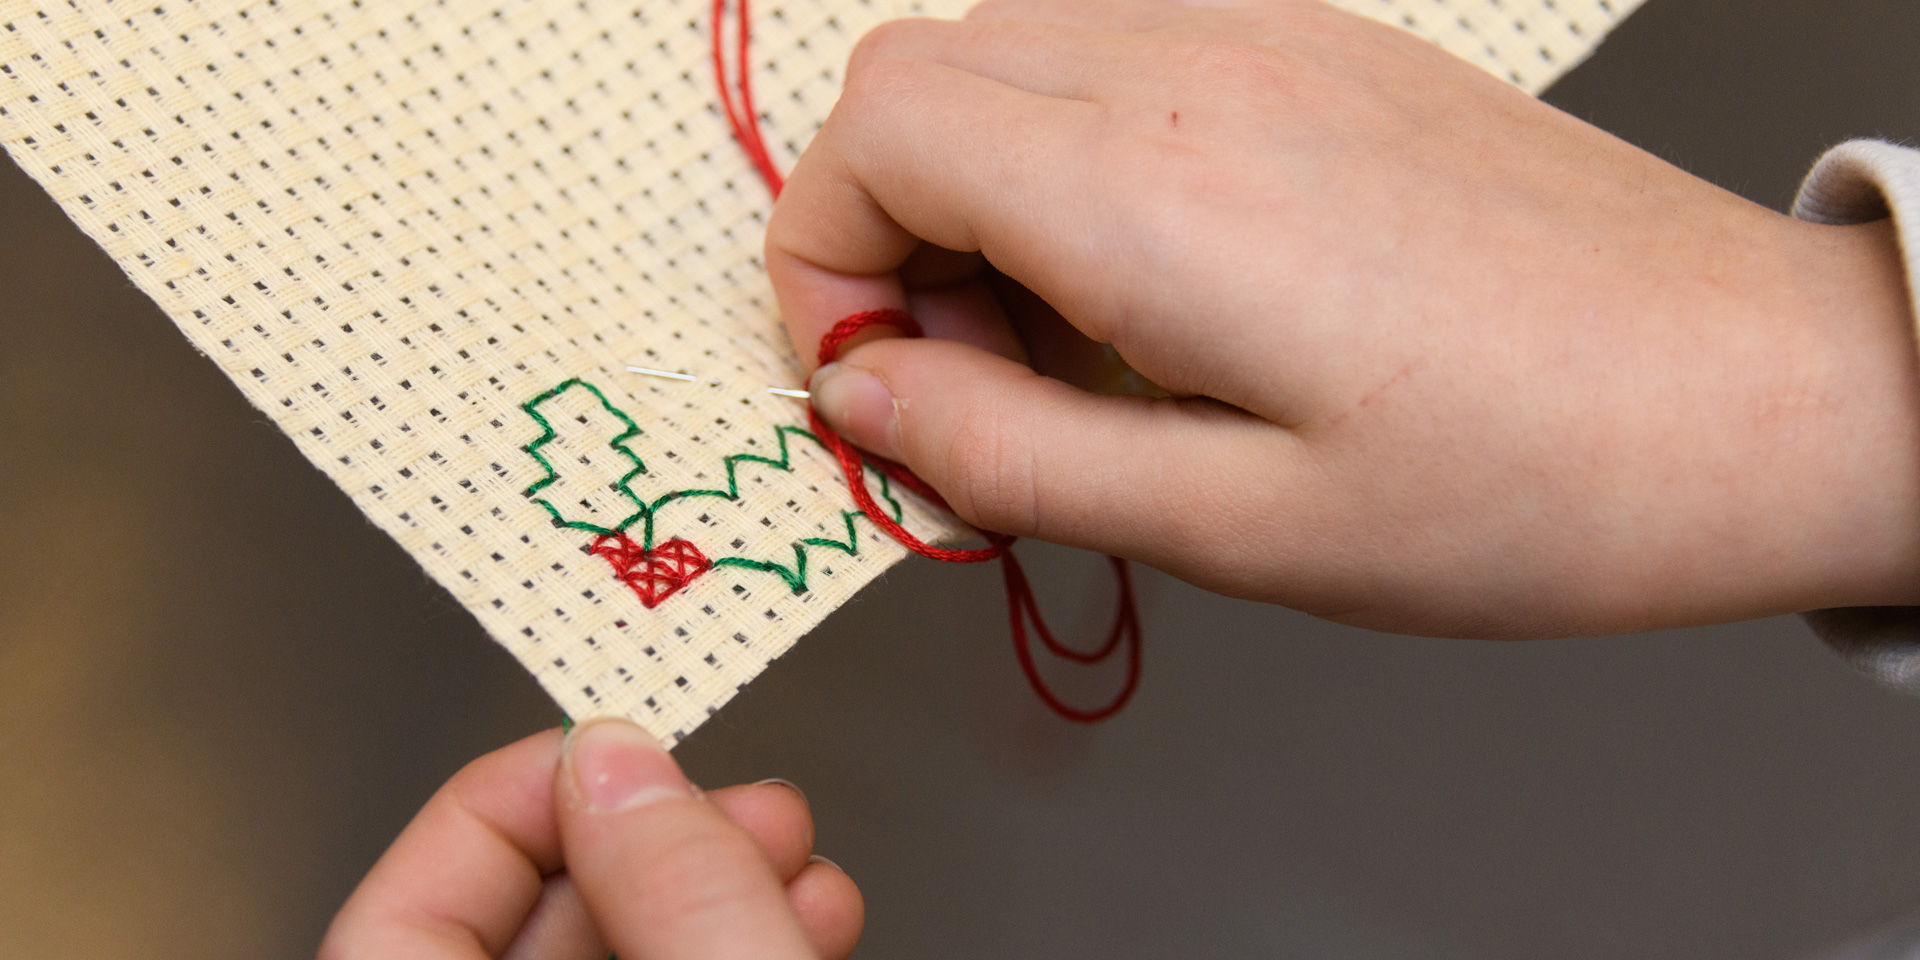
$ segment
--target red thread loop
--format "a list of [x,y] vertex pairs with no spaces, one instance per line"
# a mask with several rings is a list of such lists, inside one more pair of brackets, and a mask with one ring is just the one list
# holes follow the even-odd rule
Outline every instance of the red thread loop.
[[[942,509],[950,509],[940,495],[903,465],[879,457],[867,457],[825,425],[814,410],[809,406],[810,427],[838,460],[848,480],[850,491],[856,503],[877,526],[915,553],[944,562],[980,562],[1001,558],[1015,538],[993,533],[985,534],[991,546],[982,549],[958,550],[935,547],[919,539],[880,509],[865,486],[863,459],[868,460],[890,478],[933,502]],[[924,335],[917,321],[904,311],[885,309],[854,314],[838,322],[822,339],[818,355],[821,366],[835,361],[842,346],[855,334],[877,325],[893,326],[910,338]]]
[[[841,464],[853,499],[871,521],[914,553],[945,562],[1001,561],[1016,657],[1029,683],[1043,702],[1058,715],[1075,722],[1094,723],[1112,716],[1124,707],[1138,687],[1141,667],[1141,631],[1127,560],[1109,556],[1118,586],[1116,617],[1105,642],[1093,651],[1080,651],[1059,642],[1043,620],[1032,587],[1011,547],[1018,538],[981,530],[990,546],[966,551],[937,547],[920,540],[880,508],[866,488],[863,461],[943,509],[950,509],[941,496],[902,464],[865,455],[826,426],[810,406],[810,427]],[[728,78],[724,29],[728,0],[713,0],[711,29],[712,55],[720,101],[733,134],[774,197],[778,197],[785,182],[763,138],[752,96],[750,55],[751,20],[748,0],[738,0],[735,76]],[[1054,656],[1088,665],[1102,663],[1126,646],[1126,673],[1122,689],[1109,703],[1088,711],[1066,704],[1049,687],[1035,664],[1027,625],[1030,621],[1043,646]],[[924,335],[917,321],[903,310],[885,309],[857,313],[838,321],[819,344],[819,363],[831,363],[851,336],[876,325],[894,326],[909,338]]]
[[[1089,724],[1108,718],[1122,709],[1138,687],[1141,662],[1141,631],[1127,561],[1109,556],[1118,586],[1116,617],[1105,642],[1093,651],[1080,651],[1059,642],[1045,622],[1029,580],[1011,548],[1017,537],[982,530],[990,545],[984,549],[958,550],[933,546],[918,538],[882,511],[866,488],[861,451],[829,429],[810,406],[809,417],[811,428],[838,460],[846,476],[853,499],[874,523],[914,553],[944,562],[979,562],[999,558],[1008,599],[1010,625],[1017,659],[1032,688],[1047,706],[1066,719]],[[1126,648],[1126,674],[1122,689],[1108,704],[1088,711],[1068,705],[1053,692],[1039,672],[1033,656],[1027,626],[1030,621],[1043,646],[1054,655],[1081,664],[1098,664],[1110,658],[1124,644]],[[858,313],[841,320],[822,338],[818,359],[822,365],[835,361],[843,345],[858,332],[877,325],[894,326],[909,338],[923,335],[919,324],[905,311],[889,309]],[[880,458],[867,458],[891,479],[931,500],[943,509],[950,509],[943,498],[904,465]]]

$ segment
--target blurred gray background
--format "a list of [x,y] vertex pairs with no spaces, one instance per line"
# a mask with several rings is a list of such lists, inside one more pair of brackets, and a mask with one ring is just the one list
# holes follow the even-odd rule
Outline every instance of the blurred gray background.
[[[1219,599],[1150,572],[1142,577],[1149,642],[1145,684],[1135,705],[1109,725],[1087,730],[1053,719],[1025,688],[1010,655],[995,572],[911,561],[834,616],[678,751],[693,775],[709,785],[783,775],[810,791],[822,849],[862,881],[871,912],[862,958],[1290,957],[1789,959],[1920,906],[1920,708],[1851,675],[1791,619],[1643,636],[1512,645],[1406,639],[1341,628],[1278,609]],[[0,916],[0,958],[263,958],[309,955],[334,908],[433,787],[467,760],[559,717],[532,681],[225,382],[15,168],[0,165]],[[1910,0],[1653,0],[1548,99],[1721,184],[1779,208],[1821,148],[1852,135],[1920,135],[1920,5]],[[1025,553],[1064,624],[1090,630],[1105,602],[1098,558],[1035,545]]]

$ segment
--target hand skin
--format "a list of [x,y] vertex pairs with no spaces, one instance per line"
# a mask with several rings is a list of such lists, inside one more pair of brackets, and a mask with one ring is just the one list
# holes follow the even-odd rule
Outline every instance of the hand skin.
[[[909,464],[974,525],[1132,557],[1216,592],[1278,603],[1351,624],[1406,633],[1511,639],[1640,631],[1823,607],[1920,603],[1920,386],[1905,282],[1890,227],[1806,225],[1742,200],[1530,97],[1410,35],[1308,0],[988,0],[961,22],[901,21],[878,28],[857,47],[839,105],[795,168],[770,222],[765,261],[802,357],[837,319],[860,310],[907,307],[937,340],[866,339],[813,381],[816,408],[854,443]],[[1007,304],[1035,296],[1174,397],[1097,396],[1031,370]]]
[[793,786],[775,781],[702,793],[686,780],[669,754],[635,725],[618,720],[596,720],[565,737],[551,729],[473,761],[436,793],[371,871],[334,920],[318,952],[321,960],[606,960],[610,952],[628,960],[837,960],[852,953],[865,917],[860,893],[845,873],[813,853],[813,823],[804,797]]

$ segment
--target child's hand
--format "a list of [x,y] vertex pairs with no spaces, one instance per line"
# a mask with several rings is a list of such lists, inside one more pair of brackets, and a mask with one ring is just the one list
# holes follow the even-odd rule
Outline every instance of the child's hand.
[[[817,408],[855,443],[907,463],[977,525],[1135,557],[1213,590],[1285,604],[1346,622],[1408,632],[1509,638],[1628,631],[1827,606],[1920,603],[1920,392],[1906,291],[1889,228],[1825,228],[1789,220],[1705,183],[1397,30],[1305,0],[1183,5],[1157,0],[990,0],[963,22],[898,21],[867,37],[850,64],[844,98],[795,169],[771,221],[766,257],[791,334],[804,357],[833,322],[858,310],[906,306],[941,340],[865,342],[813,383]],[[1180,400],[1095,396],[1027,369],[997,269]]]
[[611,950],[627,960],[807,960],[848,956],[864,923],[860,892],[843,872],[812,855],[813,826],[804,797],[776,782],[697,794],[668,754],[631,723],[600,720],[577,729],[565,748],[557,730],[536,735],[479,759],[457,774],[427,804],[373,869],[335,919],[320,950],[321,960],[476,960],[493,957],[605,960]]

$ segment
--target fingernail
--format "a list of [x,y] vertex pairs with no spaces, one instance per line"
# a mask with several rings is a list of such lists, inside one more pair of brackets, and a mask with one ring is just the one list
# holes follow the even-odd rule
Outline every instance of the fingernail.
[[575,788],[588,809],[595,812],[620,812],[664,799],[693,797],[695,792],[670,755],[653,737],[632,722],[609,718],[592,721],[576,728],[567,739],[566,761],[571,769]]
[[812,403],[828,424],[857,446],[890,459],[900,459],[898,436],[898,411],[901,406],[884,382],[868,371],[836,362],[820,367],[808,382]]
[[753,784],[757,786],[764,785],[776,785],[784,787],[799,795],[803,802],[810,804],[804,791],[797,784],[782,778],[768,778]]
[[821,855],[815,854],[809,857],[809,863],[816,863],[828,866],[842,873],[846,873],[846,871],[833,861]]

